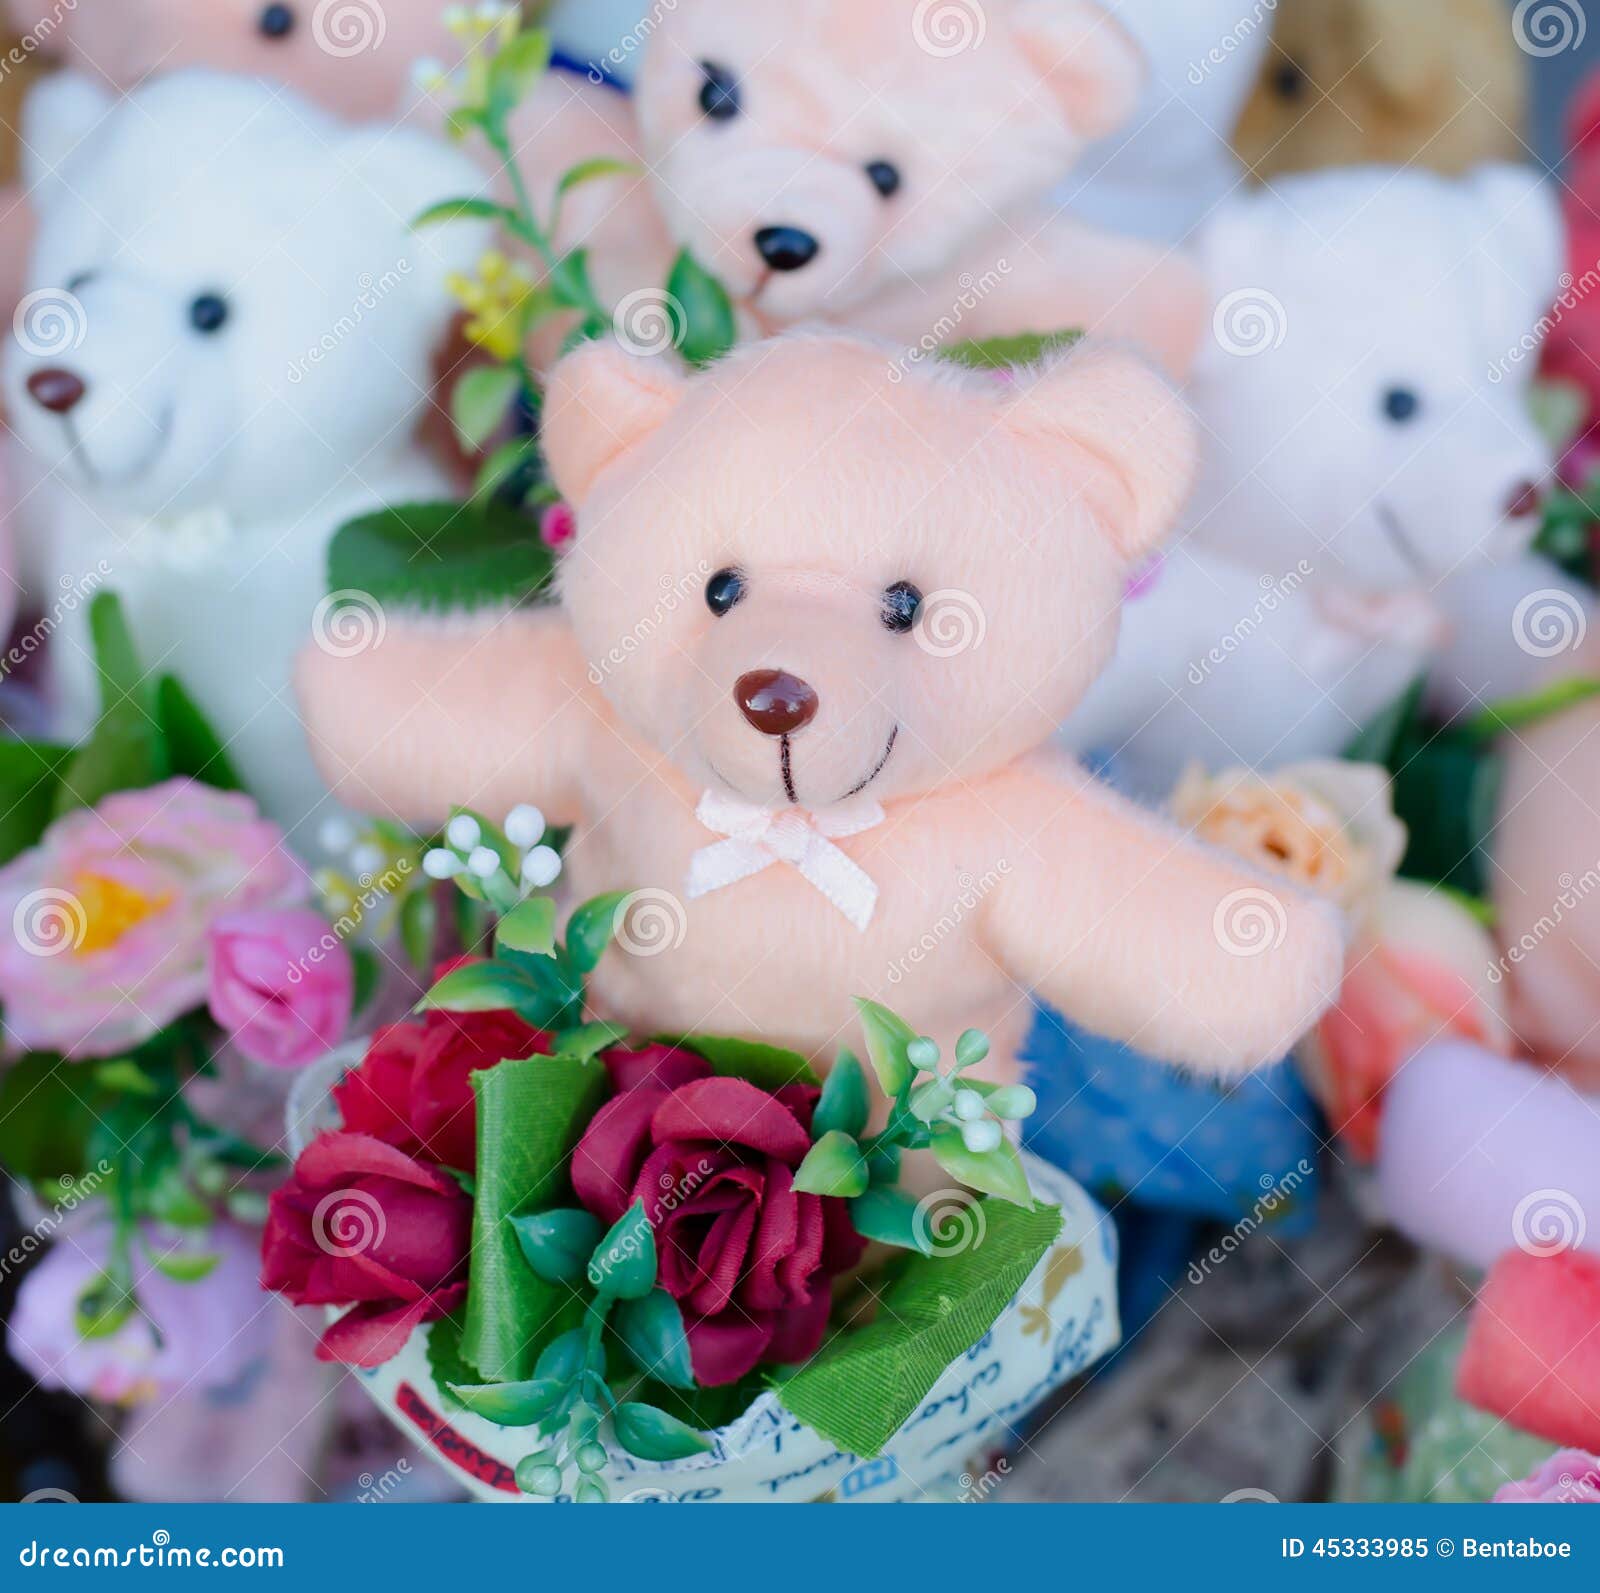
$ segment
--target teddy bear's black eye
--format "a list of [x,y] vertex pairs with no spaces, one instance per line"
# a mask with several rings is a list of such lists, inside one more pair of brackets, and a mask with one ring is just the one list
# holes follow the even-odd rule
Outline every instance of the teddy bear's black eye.
[[1389,419],[1398,424],[1404,424],[1412,420],[1419,412],[1422,403],[1414,391],[1404,388],[1392,388],[1385,393],[1383,401],[1384,412]]
[[1272,76],[1272,87],[1280,98],[1292,102],[1298,101],[1304,94],[1308,80],[1302,70],[1293,61],[1285,61],[1276,68]]
[[725,615],[745,594],[744,576],[737,569],[729,568],[716,572],[708,581],[705,591],[706,602],[712,613],[718,617]]
[[191,303],[189,309],[189,318],[194,328],[205,335],[217,332],[228,320],[229,310],[226,300],[213,292],[197,296]]
[[908,632],[913,628],[923,597],[919,589],[911,583],[902,581],[888,587],[882,594],[880,611],[883,623],[890,631],[898,634]]
[[699,97],[700,108],[707,116],[717,120],[731,120],[740,113],[741,105],[738,81],[732,72],[715,62],[703,61],[700,65],[704,80]]
[[902,180],[900,172],[894,164],[885,160],[877,160],[868,164],[865,169],[869,178],[880,195],[886,198],[893,196],[900,188]]
[[270,39],[282,39],[292,32],[295,22],[295,15],[290,5],[280,4],[267,4],[260,14],[258,21],[258,30],[264,36]]

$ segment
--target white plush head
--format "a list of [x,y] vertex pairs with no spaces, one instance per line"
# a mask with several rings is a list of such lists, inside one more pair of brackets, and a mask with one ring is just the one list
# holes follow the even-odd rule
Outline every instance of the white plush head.
[[1412,170],[1360,168],[1296,177],[1230,201],[1202,233],[1201,251],[1216,306],[1212,338],[1204,344],[1192,395],[1203,428],[1206,479],[1191,522],[1205,545],[1275,571],[1306,558],[1319,573],[1372,589],[1418,584],[1526,541],[1535,527],[1534,493],[1546,480],[1551,460],[1529,414],[1528,388],[1537,368],[1536,328],[1556,295],[1564,250],[1561,221],[1551,186],[1521,168],[1494,165],[1455,181]]
[[349,128],[265,82],[196,71],[167,76],[115,101],[84,77],[66,73],[36,89],[27,111],[28,182],[40,222],[26,304],[5,354],[4,397],[14,427],[45,466],[112,512],[156,517],[216,506],[246,520],[315,502],[335,488],[369,480],[381,497],[380,467],[402,450],[430,385],[429,354],[449,323],[448,271],[470,268],[486,238],[476,223],[412,232],[409,221],[430,203],[478,188],[476,170],[457,152],[420,133],[386,127]]

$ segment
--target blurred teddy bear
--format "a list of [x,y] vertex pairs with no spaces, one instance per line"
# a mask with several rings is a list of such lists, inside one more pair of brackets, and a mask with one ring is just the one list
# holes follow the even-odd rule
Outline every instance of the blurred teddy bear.
[[1526,159],[1524,132],[1528,91],[1528,53],[1518,46],[1506,0],[1280,0],[1270,50],[1234,136],[1235,151],[1262,182],[1285,173],[1370,163],[1417,165],[1457,176],[1486,161]]
[[[287,693],[289,663],[325,591],[324,548],[340,522],[371,507],[448,495],[448,483],[417,453],[412,434],[429,398],[429,356],[453,313],[444,279],[475,261],[487,230],[475,223],[416,234],[407,223],[428,204],[476,189],[480,176],[464,154],[417,130],[341,124],[283,88],[257,80],[191,70],[156,78],[119,100],[79,73],[57,74],[31,95],[26,129],[28,176],[41,221],[27,298],[4,356],[3,387],[13,426],[25,589],[41,608],[103,564],[145,655],[178,674],[217,727],[248,786],[277,819],[294,826],[323,794]],[[85,733],[98,709],[99,687],[83,603],[54,618],[47,681],[66,735]]]
[[1185,766],[1266,768],[1340,754],[1366,723],[1399,696],[1449,638],[1451,585],[1481,563],[1517,555],[1531,539],[1551,453],[1528,412],[1535,358],[1520,353],[1552,297],[1563,257],[1560,218],[1551,189],[1532,170],[1495,165],[1458,180],[1380,167],[1302,175],[1232,197],[1198,235],[1216,311],[1188,393],[1209,442],[1181,535],[1135,584],[1116,661],[1066,729],[1075,749],[1115,756],[1127,785],[1163,797]]

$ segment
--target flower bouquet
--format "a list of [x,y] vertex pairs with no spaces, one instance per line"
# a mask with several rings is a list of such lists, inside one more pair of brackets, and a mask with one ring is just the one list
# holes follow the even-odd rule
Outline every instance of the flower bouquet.
[[699,1035],[643,1042],[585,1016],[584,985],[627,911],[626,895],[607,895],[575,907],[558,942],[556,904],[526,882],[550,883],[542,817],[523,807],[500,828],[462,811],[426,864],[498,913],[492,955],[447,965],[411,1020],[379,1030],[356,1066],[336,1053],[291,1102],[291,1142],[301,1147],[288,1183],[274,1193],[264,1246],[263,1284],[330,1313],[318,1354],[360,1368],[370,1392],[403,1430],[422,1437],[483,1497],[706,1500],[919,1497],[959,1481],[974,1455],[1003,1448],[1028,1410],[1116,1343],[1113,1230],[1077,1185],[1017,1151],[1005,1129],[1033,1111],[1032,1091],[973,1077],[989,1046],[976,1029],[959,1036],[950,1059],[878,1004],[858,1003],[864,1050],[886,1107],[874,1115],[868,1069],[847,1050],[821,1080],[805,1057],[767,1044]]

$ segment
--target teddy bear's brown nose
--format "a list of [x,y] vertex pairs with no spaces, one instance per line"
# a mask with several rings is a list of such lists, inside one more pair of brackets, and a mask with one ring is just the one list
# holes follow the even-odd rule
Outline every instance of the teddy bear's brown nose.
[[770,736],[787,736],[810,722],[818,710],[819,700],[815,691],[804,681],[784,671],[765,669],[745,673],[735,682],[734,696],[741,713],[755,729]]
[[51,367],[40,369],[30,374],[26,381],[26,388],[36,403],[52,413],[65,415],[85,397],[86,385],[82,379],[68,369]]

